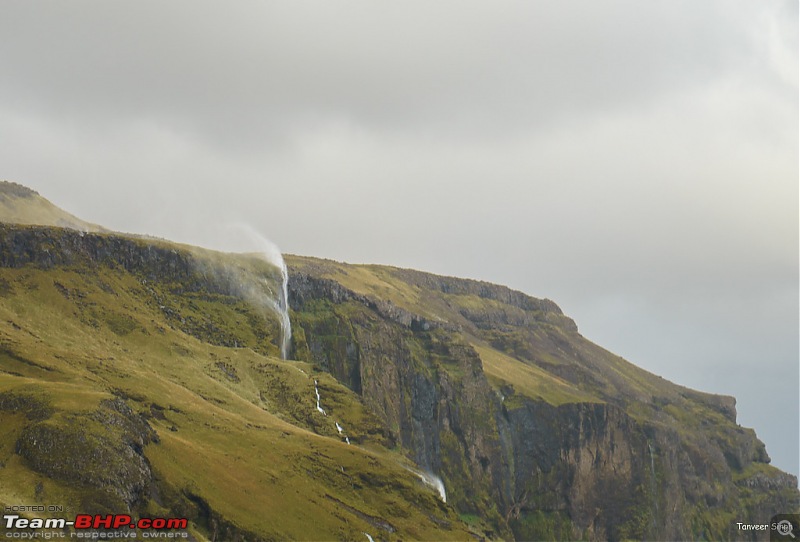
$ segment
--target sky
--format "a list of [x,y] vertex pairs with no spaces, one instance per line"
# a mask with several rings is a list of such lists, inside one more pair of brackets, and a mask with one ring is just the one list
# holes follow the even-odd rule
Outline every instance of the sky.
[[112,229],[207,245],[227,223],[246,222],[288,252],[358,263],[383,263],[499,283],[557,302],[586,337],[642,367],[682,385],[737,397],[740,424],[755,428],[777,467],[799,474],[798,344],[798,3],[794,0],[532,1],[346,1],[138,2],[5,0],[0,6],[0,177],[25,184],[77,216]]

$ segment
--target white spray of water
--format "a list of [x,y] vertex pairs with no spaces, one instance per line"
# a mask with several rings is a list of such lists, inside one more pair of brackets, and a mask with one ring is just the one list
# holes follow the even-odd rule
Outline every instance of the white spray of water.
[[[248,239],[257,249],[264,259],[278,268],[281,275],[281,290],[276,301],[271,299],[269,305],[279,318],[281,329],[280,351],[282,359],[287,359],[291,342],[291,322],[289,317],[288,296],[288,269],[279,248],[272,242],[263,236],[250,226],[242,223],[238,223],[231,226],[245,235]],[[264,283],[268,285],[266,279]]]
[[365,532],[362,533],[368,538],[369,542],[375,542],[372,536],[369,534]]
[[204,275],[218,280],[226,292],[240,296],[256,308],[268,310],[276,315],[281,330],[278,345],[282,359],[288,359],[291,340],[291,324],[289,316],[288,295],[288,269],[279,248],[252,227],[244,223],[238,222],[221,227],[215,226],[208,233],[202,247],[228,253],[250,254],[259,257],[278,269],[280,276],[280,288],[273,288],[274,280],[266,279],[263,274],[234,263],[221,261],[213,256],[199,253],[195,261],[196,268]]
[[281,356],[285,361],[288,357],[289,349],[291,342],[291,334],[292,334],[288,303],[288,269],[282,257],[281,258],[282,294],[280,299],[279,306],[281,318],[282,335],[281,342]]
[[[316,410],[325,416],[327,416],[327,412],[321,407],[321,396],[319,390],[318,383],[317,379],[314,379],[314,383],[316,399]],[[348,436],[344,432],[344,428],[340,425],[338,421],[334,420],[335,426],[337,430],[339,435],[344,437],[345,442],[349,445],[351,444]]]
[[339,421],[335,421],[335,425],[340,436],[343,435],[346,442],[349,446],[351,444],[348,436],[343,434],[344,430],[342,426],[337,422]]
[[446,490],[442,480],[439,477],[428,471],[419,471],[406,466],[405,468],[416,475],[426,485],[437,491],[442,501],[446,503]]
[[318,383],[316,379],[314,380],[316,399],[316,407],[317,411],[318,411],[324,415],[327,416],[327,414],[325,410],[321,407],[320,402],[320,395],[318,387]]
[[422,478],[425,483],[437,490],[443,502],[447,503],[446,490],[442,480],[437,476],[430,473],[424,473]]

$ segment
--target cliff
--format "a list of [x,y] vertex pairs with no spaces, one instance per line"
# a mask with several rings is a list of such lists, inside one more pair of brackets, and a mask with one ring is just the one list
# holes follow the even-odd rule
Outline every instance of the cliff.
[[[389,436],[380,421],[363,406],[358,396],[310,363],[281,361],[277,356],[280,329],[271,311],[245,297],[254,282],[267,289],[274,286],[276,269],[253,257],[216,254],[158,242],[56,228],[0,225],[0,506],[55,504],[69,507],[70,513],[129,513],[136,517],[187,517],[190,521],[189,535],[196,540],[362,540],[367,532],[376,539],[470,539],[470,529],[411,470],[414,464],[389,446]],[[315,392],[319,393],[325,414],[315,408]]]
[[[254,283],[275,291],[276,269],[246,256],[224,255],[157,241],[47,227],[0,225],[0,478],[0,504],[62,500],[85,510],[188,516],[193,519],[193,536],[221,539],[363,539],[366,531],[377,540],[432,539],[741,539],[734,522],[798,509],[797,479],[769,466],[769,456],[753,431],[737,425],[734,399],[689,390],[642,370],[585,339],[557,305],[498,285],[381,266],[355,266],[304,257],[289,257],[293,362],[277,360],[280,328],[273,314],[249,295]],[[446,504],[416,476],[421,470],[442,478],[447,495]],[[325,415],[315,408],[315,388],[319,391]]]
[[638,368],[581,337],[575,324],[552,301],[536,299],[498,285],[379,266],[354,266],[306,258],[292,258],[290,291],[295,320],[303,332],[296,344],[296,355],[321,365],[358,394],[388,426],[394,439],[420,464],[442,476],[451,502],[464,517],[482,517],[491,535],[521,539],[663,539],[740,538],[735,526],[736,517],[768,518],[782,510],[798,510],[797,479],[769,466],[769,456],[753,431],[736,424],[735,399],[686,389]]

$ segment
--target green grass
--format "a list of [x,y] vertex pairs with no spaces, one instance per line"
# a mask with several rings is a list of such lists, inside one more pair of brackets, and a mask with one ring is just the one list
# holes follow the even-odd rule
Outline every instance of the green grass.
[[528,398],[542,400],[555,406],[566,403],[585,402],[602,402],[597,398],[560,378],[534,365],[522,362],[489,347],[474,344],[472,345],[479,354],[483,363],[484,371],[489,379],[497,388],[509,386],[517,393]]
[[[114,432],[88,420],[106,399],[120,396],[155,429],[161,442],[146,445],[145,453],[170,502],[149,501],[143,509],[187,506],[189,495],[200,495],[214,511],[236,528],[267,538],[360,540],[367,531],[376,537],[387,535],[375,522],[385,518],[404,539],[465,539],[468,535],[459,518],[402,466],[406,459],[383,448],[382,427],[354,393],[308,363],[282,361],[270,355],[277,351],[271,341],[274,321],[233,299],[199,299],[171,294],[171,284],[143,284],[139,278],[122,271],[101,267],[93,269],[1,269],[6,292],[0,299],[0,393],[33,396],[54,410],[49,423],[66,429],[76,419],[75,431],[93,442],[115,439]],[[0,476],[0,503],[65,502],[77,509],[98,489],[63,477],[41,476],[14,451],[14,443],[33,422],[18,412],[0,411]],[[229,334],[241,342],[236,349],[215,343],[215,336],[196,329],[190,334],[181,330],[180,321],[212,322],[220,337]],[[313,379],[318,378],[327,418],[316,412]],[[348,446],[337,434],[334,419],[344,426],[354,445]],[[167,302],[180,315],[172,319],[159,307]],[[199,523],[194,530],[202,536],[205,528]]]
[[[111,399],[122,398],[159,436],[143,450],[154,472],[157,490],[136,512],[185,514],[193,518],[193,535],[210,538],[214,526],[265,539],[321,539],[364,540],[363,532],[387,539],[469,539],[471,532],[510,534],[509,527],[522,537],[569,538],[577,534],[563,512],[546,511],[560,480],[530,476],[533,510],[523,510],[510,526],[466,452],[480,436],[497,434],[492,391],[507,394],[505,408],[513,409],[532,399],[554,405],[606,402],[623,409],[632,419],[632,440],[652,430],[675,436],[676,462],[688,458],[708,468],[688,483],[698,500],[731,497],[687,515],[696,532],[721,533],[732,514],[766,507],[766,497],[747,486],[752,479],[777,476],[778,470],[734,456],[753,442],[755,435],[732,422],[727,400],[679,387],[639,368],[582,338],[557,311],[527,310],[482,295],[444,293],[391,267],[350,265],[310,258],[288,257],[291,268],[339,282],[358,294],[390,303],[444,326],[425,330],[407,328],[357,300],[339,304],[317,299],[293,313],[295,362],[278,360],[278,323],[268,309],[241,296],[244,288],[277,288],[275,268],[252,256],[230,255],[137,238],[133,245],[191,252],[195,265],[186,281],[169,281],[146,268],[136,273],[125,272],[116,262],[83,262],[72,267],[0,269],[0,503],[65,502],[78,509],[119,505],[107,487],[90,477],[81,479],[72,464],[57,464],[59,474],[47,476],[33,453],[23,457],[15,445],[34,430],[57,429],[64,438],[64,458],[85,453],[87,441],[98,457],[106,457],[130,436],[122,429],[98,424]],[[446,382],[454,399],[450,405],[464,421],[462,434],[441,432],[441,463],[449,494],[447,506],[403,467],[411,451],[396,445],[400,413],[387,408],[383,423],[343,383],[355,368],[360,382],[375,383],[383,364],[407,363],[411,373],[434,382]],[[652,519],[641,505],[621,528],[622,535],[638,537]],[[243,286],[229,295],[202,286],[210,281],[231,285],[244,276]],[[57,250],[63,231],[53,229],[38,249]],[[393,407],[411,412],[411,389],[402,388]],[[373,365],[358,365],[353,356],[365,345],[372,347]],[[315,410],[314,379],[318,380],[326,417]],[[354,445],[348,447],[336,430],[334,420],[342,424]],[[374,388],[363,399],[374,406],[384,399]],[[655,487],[667,476],[657,454]],[[311,348],[322,346],[325,358],[313,365]],[[397,532],[384,531],[385,521]]]
[[444,313],[451,318],[461,319],[437,296],[429,296],[430,292],[408,283],[395,275],[395,269],[387,266],[371,265],[356,265],[326,260],[291,255],[286,257],[287,264],[296,270],[335,281],[353,292],[379,300],[388,301],[397,306],[418,315],[434,320],[441,320]]
[[84,221],[62,210],[38,194],[31,194],[27,196],[22,196],[7,191],[5,186],[0,185],[0,216],[4,222],[19,224],[30,224],[68,227],[79,230],[97,232],[105,230],[101,227]]

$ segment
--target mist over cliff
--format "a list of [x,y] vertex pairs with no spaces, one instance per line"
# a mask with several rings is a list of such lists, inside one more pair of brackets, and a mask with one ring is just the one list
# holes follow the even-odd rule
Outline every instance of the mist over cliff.
[[[293,333],[286,361],[281,361],[281,324],[273,312],[260,310],[243,293],[240,270],[262,277],[267,291],[278,292],[281,273],[264,260],[175,245],[169,242],[40,226],[0,225],[1,329],[0,415],[7,423],[0,450],[10,490],[33,502],[59,497],[85,510],[127,511],[139,515],[154,506],[193,518],[193,534],[225,539],[334,538],[361,532],[380,539],[463,539],[466,533],[487,539],[560,540],[741,538],[734,528],[737,517],[767,521],[774,514],[798,509],[797,479],[770,466],[768,453],[753,431],[736,424],[735,399],[693,391],[645,371],[581,337],[576,324],[553,301],[535,298],[499,285],[382,266],[356,266],[306,257],[288,256],[288,294]],[[295,496],[271,512],[246,506],[242,502],[271,502],[288,491]],[[446,499],[419,479],[416,471],[441,480]],[[321,520],[312,531],[301,520],[311,508]],[[220,495],[213,488],[229,475],[239,480]],[[223,461],[225,470],[191,468],[206,461]],[[103,463],[113,466],[105,477],[96,470]],[[11,503],[12,493],[0,493],[0,503]]]
[[753,430],[738,424],[735,398],[694,391],[646,371],[582,337],[578,326],[556,303],[496,284],[380,265],[355,265],[303,256],[269,257],[271,246],[249,253],[222,252],[92,228],[21,185],[2,183],[0,196],[10,215],[0,224],[0,421],[0,505],[60,501],[87,513],[170,514],[190,518],[189,536],[221,540],[320,539],[521,540],[613,540],[766,539],[763,532],[739,532],[736,521],[766,522],[776,514],[799,511],[798,479],[771,466],[768,452]]

